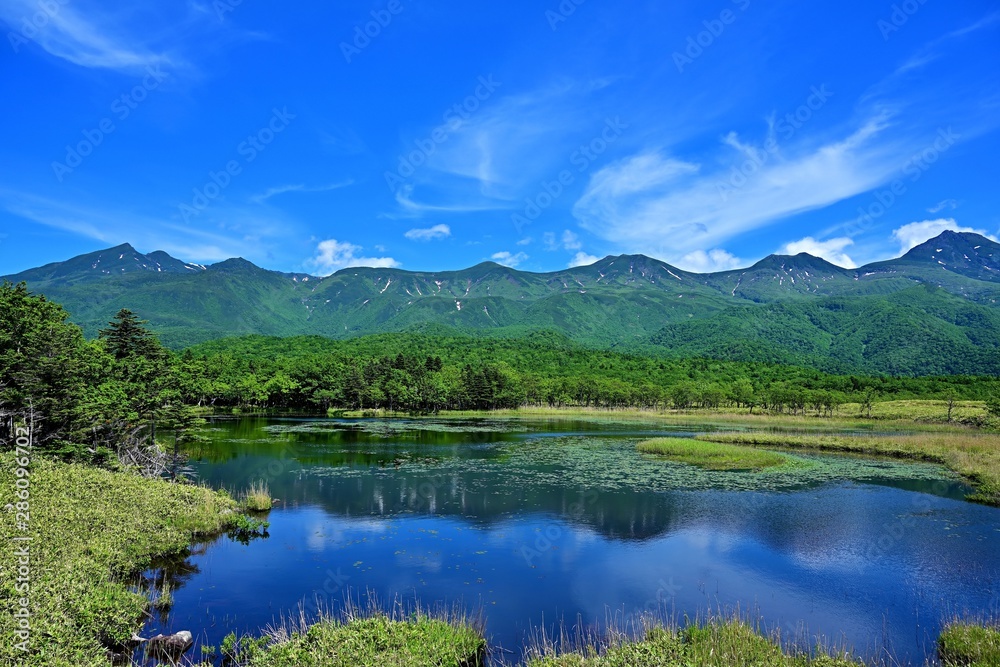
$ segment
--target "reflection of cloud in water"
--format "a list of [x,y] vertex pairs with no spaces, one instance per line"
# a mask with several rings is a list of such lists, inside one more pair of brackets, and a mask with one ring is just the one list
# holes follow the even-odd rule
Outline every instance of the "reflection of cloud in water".
[[340,547],[360,539],[364,539],[374,534],[385,534],[390,530],[391,522],[368,519],[352,519],[328,518],[328,519],[308,524],[303,527],[306,537],[305,542],[306,546],[310,551],[321,552],[333,547]]

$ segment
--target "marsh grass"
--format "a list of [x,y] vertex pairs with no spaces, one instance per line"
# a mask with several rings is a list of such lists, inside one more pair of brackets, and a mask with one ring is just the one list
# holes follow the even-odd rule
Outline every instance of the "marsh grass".
[[162,584],[155,599],[152,603],[152,607],[159,611],[169,610],[173,603],[173,596],[171,586],[168,579],[164,578]]
[[273,503],[268,485],[264,481],[260,480],[251,483],[247,490],[240,495],[240,505],[243,510],[251,512],[266,512],[272,509]]
[[733,445],[679,438],[655,438],[638,443],[637,448],[639,452],[660,456],[676,462],[697,466],[708,470],[725,471],[758,470],[796,464],[791,457],[777,453]]
[[[197,486],[173,484],[77,465],[59,463],[38,458],[31,462],[29,531],[31,580],[30,603],[32,634],[26,654],[17,649],[13,610],[17,598],[12,577],[0,577],[0,664],[33,667],[64,665],[76,667],[108,667],[105,649],[126,646],[150,607],[150,599],[133,586],[136,575],[150,567],[156,556],[186,553],[189,545],[198,537],[224,532],[236,516],[236,504],[225,496]],[[0,454],[0,504],[12,502],[14,464],[9,454]],[[13,520],[4,520],[1,530],[6,544],[17,534]],[[12,548],[1,556],[3,571],[11,572]]]
[[485,664],[487,650],[482,613],[470,614],[458,609],[443,608],[431,611],[416,605],[406,606],[397,601],[389,611],[384,610],[371,594],[363,604],[352,601],[350,597],[340,613],[321,612],[318,621],[312,623],[302,611],[297,617],[288,616],[266,630],[267,645],[261,645],[258,640],[242,640],[238,645],[252,647],[239,655],[240,662],[248,667],[466,667],[477,667]]
[[820,646],[810,652],[787,652],[781,648],[780,635],[767,633],[760,625],[749,622],[737,614],[730,617],[691,622],[682,627],[674,623],[664,624],[652,617],[641,620],[631,628],[612,627],[600,640],[592,636],[570,642],[564,635],[559,642],[549,641],[538,642],[528,650],[525,661],[526,667],[683,667],[696,665],[702,667],[861,667],[845,652],[830,652]]
[[967,499],[1000,507],[1000,436],[969,431],[933,433],[853,435],[799,435],[772,433],[703,434],[696,437],[698,441],[737,445],[798,448],[857,453],[927,461],[941,464],[962,475],[976,487],[976,493]]
[[960,620],[956,620],[945,627],[938,640],[938,651],[941,662],[946,667],[1000,667],[1000,626],[992,626]]

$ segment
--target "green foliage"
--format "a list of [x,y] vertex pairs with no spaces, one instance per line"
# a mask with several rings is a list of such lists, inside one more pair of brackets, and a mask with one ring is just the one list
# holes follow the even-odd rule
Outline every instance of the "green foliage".
[[344,622],[329,620],[313,626],[259,652],[246,662],[246,667],[475,667],[485,662],[486,641],[478,631],[467,626],[419,615],[407,622],[393,620],[383,614],[369,618],[355,619]]
[[989,397],[986,402],[987,411],[991,416],[1000,418],[1000,395]]
[[163,353],[158,342],[151,332],[144,327],[147,322],[141,321],[128,308],[122,308],[114,317],[107,328],[100,331],[99,337],[105,344],[106,349],[118,361],[139,357],[154,359]]
[[900,376],[963,374],[1000,375],[1000,312],[994,307],[970,303],[968,299],[922,285],[888,295],[858,295],[732,306],[713,315],[667,325],[651,338],[672,357],[711,357],[730,360],[801,365],[835,373],[883,373]]
[[[111,472],[76,464],[65,464],[38,457],[31,462],[30,512],[31,612],[32,634],[27,654],[15,649],[14,605],[19,597],[14,577],[0,577],[0,664],[33,667],[70,664],[76,667],[106,667],[105,647],[123,645],[141,626],[150,598],[132,591],[132,576],[149,567],[155,557],[183,553],[196,535],[212,534],[226,529],[234,516],[235,502],[207,489],[144,479],[128,474]],[[0,453],[0,504],[14,502],[14,457]],[[6,573],[14,570],[15,554],[9,548],[0,559],[0,565]],[[11,545],[15,527],[12,521],[2,523],[3,541]]]
[[938,642],[938,651],[942,664],[946,667],[1000,667],[1000,628],[964,622],[955,622],[947,626],[940,636]]
[[86,342],[80,329],[68,322],[65,310],[43,297],[31,294],[24,285],[0,284],[0,413],[33,424],[34,447],[40,452],[100,464],[113,464],[121,450],[150,440],[153,422],[159,418],[180,446],[190,441],[198,420],[172,387],[177,385],[167,352],[128,310],[122,309],[98,342]]
[[228,533],[230,538],[243,544],[248,544],[255,539],[268,537],[269,522],[242,514],[238,514],[233,517]]
[[792,458],[776,453],[731,445],[679,438],[655,438],[638,443],[637,448],[640,452],[664,457],[672,461],[693,465],[709,470],[760,470],[788,465],[792,462]]
[[672,628],[652,628],[642,641],[631,641],[625,637],[616,637],[604,652],[592,646],[582,648],[575,652],[560,654],[554,647],[545,647],[537,651],[538,655],[529,659],[527,667],[686,667],[696,665],[700,667],[858,667],[859,663],[818,650],[816,657],[805,654],[790,655],[783,652],[777,642],[763,636],[742,621],[718,622],[703,625],[693,625],[681,630]]
[[875,401],[938,397],[950,392],[965,400],[984,398],[1000,387],[998,380],[973,377],[892,378],[832,375],[797,367],[705,360],[678,360],[590,349],[552,332],[538,332],[519,339],[480,339],[454,335],[392,334],[338,341],[316,337],[280,339],[255,336],[217,341],[191,348],[173,362],[183,400],[201,405],[259,408],[366,410],[380,409],[428,414],[441,410],[484,410],[530,406],[558,407],[715,409],[724,407],[784,413],[832,416],[846,404],[870,401],[874,410]]

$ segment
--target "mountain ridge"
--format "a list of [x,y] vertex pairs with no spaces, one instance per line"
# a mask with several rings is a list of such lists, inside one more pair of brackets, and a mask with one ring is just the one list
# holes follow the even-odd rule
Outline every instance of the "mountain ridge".
[[[645,255],[608,256],[590,265],[543,273],[521,271],[489,261],[454,271],[411,271],[394,268],[348,267],[328,276],[271,271],[238,257],[207,266],[180,261],[161,251],[142,254],[128,243],[5,277],[62,304],[89,335],[95,335],[118,309],[126,306],[148,321],[168,345],[178,348],[217,338],[250,334],[285,336],[310,335],[345,338],[438,325],[469,333],[516,336],[528,331],[555,330],[592,347],[644,348],[663,354],[804,363],[826,369],[917,374],[921,366],[907,362],[905,349],[916,355],[916,340],[928,341],[918,354],[934,357],[926,367],[961,372],[1000,365],[981,353],[1000,347],[997,301],[1000,297],[1000,245],[980,235],[948,232],[915,247],[901,257],[848,270],[807,254],[769,256],[744,269],[705,274],[688,272]],[[882,332],[888,330],[898,338],[887,341]]]

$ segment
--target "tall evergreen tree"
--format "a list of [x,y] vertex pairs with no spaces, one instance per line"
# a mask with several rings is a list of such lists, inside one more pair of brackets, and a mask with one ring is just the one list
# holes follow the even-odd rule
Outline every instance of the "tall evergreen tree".
[[163,353],[162,349],[154,334],[144,326],[147,322],[138,318],[132,311],[123,307],[115,316],[107,328],[100,331],[99,336],[104,342],[107,349],[118,361],[134,357],[144,357],[148,359],[154,359],[162,357]]

